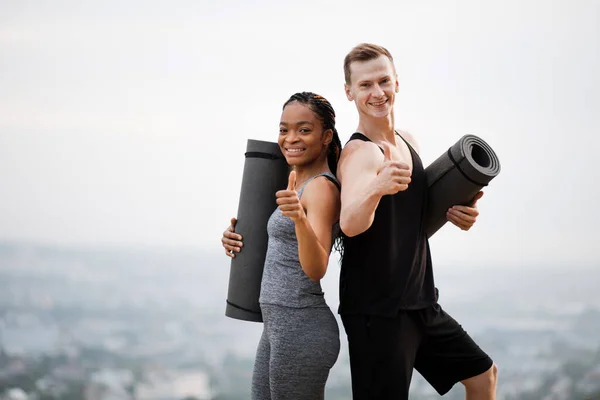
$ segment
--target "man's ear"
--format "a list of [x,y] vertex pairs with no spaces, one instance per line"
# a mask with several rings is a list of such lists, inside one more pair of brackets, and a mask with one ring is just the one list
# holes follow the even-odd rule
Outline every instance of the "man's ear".
[[349,101],[353,101],[353,95],[352,95],[350,86],[346,83],[344,84],[344,88],[346,95],[346,96]]

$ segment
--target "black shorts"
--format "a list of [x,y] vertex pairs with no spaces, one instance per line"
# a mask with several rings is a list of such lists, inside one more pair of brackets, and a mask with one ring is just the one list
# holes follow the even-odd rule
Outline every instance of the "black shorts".
[[409,389],[413,368],[417,370],[435,389],[441,395],[447,393],[457,382],[479,375],[493,366],[492,360],[473,340],[453,318],[444,312],[437,303],[425,309],[400,311],[396,318],[389,318],[359,315],[342,315],[342,319],[348,339],[351,370],[353,400],[374,400],[378,399],[393,400],[408,399]]

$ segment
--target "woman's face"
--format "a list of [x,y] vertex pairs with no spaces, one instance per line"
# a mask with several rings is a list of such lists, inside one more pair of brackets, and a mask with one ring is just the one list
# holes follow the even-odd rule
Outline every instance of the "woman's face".
[[323,133],[323,124],[314,112],[306,105],[296,102],[292,102],[285,107],[281,115],[280,130],[278,141],[279,146],[289,165],[296,166],[306,166],[320,159],[321,156],[326,155],[327,147],[331,141],[333,132],[329,129]]

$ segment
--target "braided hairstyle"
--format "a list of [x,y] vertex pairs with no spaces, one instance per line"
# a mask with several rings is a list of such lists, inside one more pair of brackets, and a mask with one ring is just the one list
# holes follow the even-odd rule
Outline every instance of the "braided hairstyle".
[[290,97],[283,106],[284,110],[289,103],[296,102],[305,105],[316,115],[323,125],[323,129],[326,130],[331,129],[333,133],[332,140],[328,146],[327,155],[327,159],[328,165],[332,173],[336,176],[337,170],[337,163],[338,163],[342,147],[338,133],[335,127],[335,111],[327,99],[317,94],[310,92],[299,92]]
[[[328,165],[332,173],[336,176],[337,170],[337,166],[342,148],[341,142],[337,131],[335,127],[335,112],[332,106],[327,99],[317,94],[310,92],[299,92],[291,96],[283,106],[283,110],[289,103],[296,102],[307,106],[318,118],[322,122],[324,131],[328,129],[332,129],[332,141],[329,143],[327,151],[327,159]],[[333,247],[340,255],[340,261],[343,256],[343,247],[344,235],[340,230],[338,235],[334,240]]]

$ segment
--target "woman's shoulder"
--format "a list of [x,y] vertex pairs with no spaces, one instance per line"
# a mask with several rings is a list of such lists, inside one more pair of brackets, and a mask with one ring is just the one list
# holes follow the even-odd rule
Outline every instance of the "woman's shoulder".
[[339,201],[340,193],[340,187],[337,179],[332,173],[322,173],[311,179],[304,188],[302,198],[309,201],[314,201],[315,203],[329,200],[334,202]]
[[314,188],[324,189],[329,188],[336,188],[339,192],[340,188],[340,183],[336,176],[332,172],[326,171],[312,177],[306,185],[305,189],[312,188],[309,190],[314,190]]

